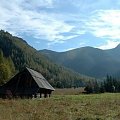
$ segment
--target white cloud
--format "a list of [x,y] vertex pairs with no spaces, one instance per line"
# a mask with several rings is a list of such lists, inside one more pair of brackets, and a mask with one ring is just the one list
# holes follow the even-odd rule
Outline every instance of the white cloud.
[[99,48],[105,50],[103,49],[108,49],[115,48],[119,43],[119,41],[116,41],[108,40],[105,44],[98,47]]
[[80,47],[83,47],[87,44],[85,42],[81,42],[77,45]]
[[86,30],[87,31],[88,31],[97,37],[106,38],[113,40],[120,40],[120,21],[119,23],[120,19],[120,10],[98,10],[100,11],[95,11],[92,15],[87,21],[85,24]]
[[27,2],[29,3],[30,2],[32,6],[39,7],[37,6],[42,7],[40,6],[44,7],[47,7],[48,8],[53,6],[53,0],[34,0]]
[[[85,34],[90,33],[95,36],[101,38],[105,38],[105,39],[115,43],[120,42],[120,10],[98,10],[94,12],[90,15],[88,12],[84,15],[83,13],[77,14],[79,13],[67,13],[67,15],[61,12],[62,13],[53,10],[55,6],[54,1],[56,0],[30,0],[32,1],[26,0],[1,0],[0,7],[0,29],[4,29],[13,34],[19,36],[23,34],[31,36],[38,39],[43,39],[47,41],[48,41],[48,46],[49,46],[56,43],[63,43],[67,40],[80,36],[81,34]],[[76,0],[78,1],[73,3],[75,3],[79,4],[80,0]],[[88,1],[86,0],[84,8],[85,6],[86,9],[86,4]],[[90,8],[88,3],[87,8]],[[91,3],[92,7],[94,2]],[[64,33],[68,33],[66,34],[64,36]],[[105,48],[105,46],[101,47],[103,46],[100,47]],[[61,5],[61,9],[62,11],[62,7]],[[97,4],[96,1],[95,4]],[[67,5],[66,8],[67,10]],[[57,9],[56,7],[55,10]],[[39,44],[38,40],[37,41]]]
[[66,51],[74,50],[75,48],[76,47],[73,47],[63,50],[63,52]]
[[[6,1],[2,0],[1,0],[0,9],[0,29],[3,29],[15,34],[15,33],[20,34],[26,34],[30,36],[31,34],[34,38],[41,39],[45,39],[49,41],[54,43],[58,42],[62,42],[65,40],[66,40],[79,36],[74,34],[72,35],[65,36],[61,33],[66,33],[71,32],[74,28],[75,26],[67,24],[64,20],[65,19],[59,19],[59,14],[55,14],[43,11],[40,11],[39,7],[47,7],[45,8],[53,7],[53,0],[38,0],[30,2],[27,2],[27,0],[20,0],[22,1],[16,0],[14,2],[11,0]],[[26,7],[22,6],[25,5]]]
[[[113,48],[120,43],[120,10],[98,10],[94,11],[91,15],[92,16],[88,16],[88,19],[84,21],[84,30],[89,33],[90,33],[94,36],[100,38],[101,38],[101,42],[102,42],[105,43],[101,46],[99,46],[99,48],[104,49],[108,49]],[[104,42],[103,41],[104,39]]]
[[85,42],[82,42],[78,43],[76,46],[72,45],[75,47],[71,47],[66,49],[61,50],[64,52],[64,51],[68,51],[76,49],[82,47],[83,47],[87,44]]

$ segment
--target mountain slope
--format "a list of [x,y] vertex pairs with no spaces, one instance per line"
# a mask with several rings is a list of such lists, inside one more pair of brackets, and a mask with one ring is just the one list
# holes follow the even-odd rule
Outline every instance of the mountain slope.
[[55,64],[49,60],[41,54],[36,50],[27,44],[23,39],[13,36],[7,32],[4,32],[2,29],[0,32],[0,51],[1,49],[3,53],[6,58],[10,57],[12,60],[12,61],[14,64],[16,71],[22,70],[25,67],[29,67],[33,69],[42,73],[49,81],[54,87],[64,87],[79,86],[83,85],[83,81],[87,78],[76,73],[59,65]]
[[79,73],[94,77],[99,78],[105,77],[108,74],[112,75],[116,75],[120,70],[120,46],[117,46],[116,48],[109,50],[103,50],[95,48],[89,47],[84,47],[72,50],[65,52],[60,52],[62,53],[52,51],[52,52],[48,50],[41,50],[40,53],[42,53],[47,56],[47,57],[53,61],[71,69]]

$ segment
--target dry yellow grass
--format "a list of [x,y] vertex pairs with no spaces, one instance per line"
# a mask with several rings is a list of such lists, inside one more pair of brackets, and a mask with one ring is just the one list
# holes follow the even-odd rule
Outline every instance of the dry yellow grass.
[[19,100],[0,100],[0,120],[120,120],[120,94],[109,94],[105,94],[84,95],[54,95],[50,98],[45,99],[25,100],[17,99]]
[[84,87],[79,87],[81,88],[77,88],[73,89],[75,88],[70,88],[58,89],[59,88],[55,89],[55,91],[53,93],[53,95],[78,95],[82,93],[83,91],[84,93]]

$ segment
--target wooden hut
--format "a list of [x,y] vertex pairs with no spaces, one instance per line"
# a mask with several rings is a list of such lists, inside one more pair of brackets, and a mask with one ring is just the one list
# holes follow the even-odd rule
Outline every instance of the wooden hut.
[[9,98],[15,97],[26,98],[30,98],[35,97],[35,98],[39,96],[41,98],[42,96],[47,97],[51,95],[52,91],[54,91],[55,90],[42,75],[43,74],[38,73],[38,72],[33,70],[29,68],[25,68],[24,70],[20,72],[7,82],[7,83],[0,87],[0,97],[4,98],[8,97]]

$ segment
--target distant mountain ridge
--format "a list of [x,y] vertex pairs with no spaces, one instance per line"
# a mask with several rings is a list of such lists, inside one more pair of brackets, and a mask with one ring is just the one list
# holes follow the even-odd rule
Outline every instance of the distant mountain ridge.
[[57,52],[46,50],[44,50],[38,51],[48,57],[51,60],[62,65],[71,69],[79,73],[94,77],[98,78],[102,78],[106,76],[107,74],[115,76],[120,76],[120,43],[118,46],[112,49],[106,50],[102,50],[97,48],[89,47],[85,47],[79,48],[72,50],[64,52]]

